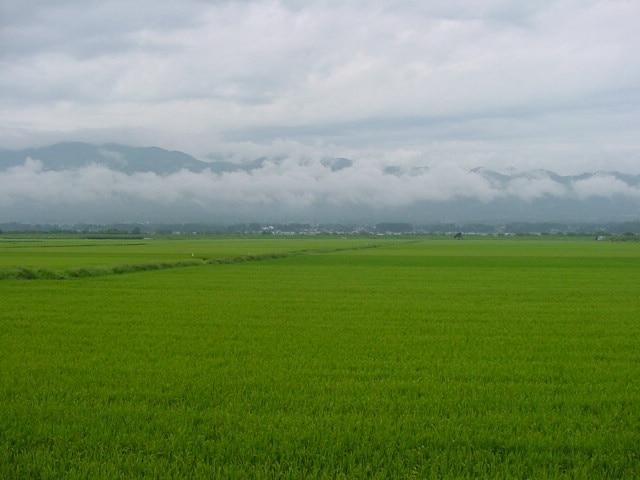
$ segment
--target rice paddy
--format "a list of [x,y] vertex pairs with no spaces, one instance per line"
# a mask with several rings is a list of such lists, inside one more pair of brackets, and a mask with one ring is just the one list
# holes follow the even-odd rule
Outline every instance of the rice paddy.
[[572,240],[345,238],[221,238],[110,241],[70,239],[0,241],[0,390],[0,478],[17,478],[634,478],[640,477],[640,296],[640,251],[637,244]]

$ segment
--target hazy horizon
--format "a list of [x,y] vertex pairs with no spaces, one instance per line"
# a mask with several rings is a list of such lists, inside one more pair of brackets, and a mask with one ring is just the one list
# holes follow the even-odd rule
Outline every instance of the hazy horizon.
[[13,155],[0,152],[0,221],[26,221],[40,223],[171,222],[231,222],[238,221],[375,223],[385,221],[406,221],[417,223],[452,221],[456,222],[545,221],[627,220],[640,218],[640,176],[614,172],[584,173],[573,176],[562,176],[550,171],[542,170],[506,174],[483,168],[469,170],[453,165],[439,165],[433,168],[397,165],[382,165],[342,158],[279,157],[255,159],[251,163],[202,162],[182,152],[170,152],[157,148],[133,148],[114,144],[101,146],[76,143],[20,152]]

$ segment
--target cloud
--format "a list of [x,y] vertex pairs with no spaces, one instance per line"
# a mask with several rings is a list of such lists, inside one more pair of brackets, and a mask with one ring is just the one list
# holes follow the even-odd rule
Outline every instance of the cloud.
[[626,183],[613,175],[605,173],[599,173],[598,175],[582,180],[576,181],[573,186],[573,190],[580,198],[599,197],[609,198],[620,197],[640,198],[640,189],[637,185],[633,186]]
[[[540,171],[504,177],[499,181],[490,181],[491,172],[464,170],[452,163],[419,168],[398,165],[391,173],[388,168],[365,161],[347,163],[335,170],[329,162],[308,157],[268,158],[260,168],[248,171],[241,170],[219,174],[208,169],[199,173],[184,170],[166,175],[144,172],[127,174],[94,164],[75,169],[47,170],[40,161],[29,158],[22,164],[0,172],[0,204],[5,212],[2,221],[16,220],[7,216],[32,210],[44,211],[47,218],[86,219],[103,222],[105,217],[122,221],[125,214],[136,220],[147,219],[169,221],[220,218],[221,214],[230,219],[281,219],[299,220],[310,216],[324,218],[347,218],[356,222],[362,220],[356,213],[381,211],[394,218],[425,204],[445,206],[457,202],[490,206],[492,202],[527,203],[548,199],[573,202],[602,198],[623,198],[636,203],[640,197],[640,187],[632,182],[625,182],[611,174],[604,173],[570,182],[555,180],[549,173]],[[413,159],[408,151],[405,158]]]
[[589,0],[554,0],[520,3],[503,0],[463,1],[279,1],[275,0],[154,2],[150,0],[96,2],[58,1],[5,2],[0,8],[0,124],[0,143],[13,148],[62,140],[92,140],[152,144],[204,155],[253,146],[269,151],[294,145],[319,157],[337,149],[350,153],[350,158],[377,160],[403,150],[417,151],[434,162],[456,162],[465,171],[480,157],[490,168],[537,167],[574,172],[609,166],[622,170],[638,170],[640,112],[639,3],[627,1]]
[[520,177],[510,181],[506,190],[505,195],[523,199],[528,201],[541,197],[548,196],[562,198],[568,196],[569,192],[566,187],[556,182],[549,178],[545,178],[527,177],[529,178]]

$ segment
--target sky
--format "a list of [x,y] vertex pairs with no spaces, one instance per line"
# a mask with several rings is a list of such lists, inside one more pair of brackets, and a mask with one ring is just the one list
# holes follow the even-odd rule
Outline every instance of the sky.
[[[607,173],[563,187],[545,175],[516,176],[519,172],[550,170],[563,175],[617,171],[640,176],[640,0],[539,0],[525,3],[508,0],[180,0],[5,0],[0,3],[0,148],[13,150],[71,141],[156,147],[182,151],[206,161],[249,162],[258,158],[268,159],[257,170],[226,173],[128,174],[98,165],[50,172],[38,159],[25,158],[24,164],[0,172],[0,221],[32,221],[115,219],[142,220],[173,210],[172,221],[198,210],[197,218],[273,218],[293,220],[341,218],[420,219],[423,202],[474,202],[491,206],[498,202],[526,202],[572,200],[609,202],[615,197],[626,202],[617,212],[619,218],[638,218],[640,186]],[[510,184],[498,186],[471,171],[479,166],[515,176]],[[334,169],[326,160],[349,158],[350,168]],[[430,211],[423,218],[445,218],[443,212]]]
[[469,169],[480,166],[508,172],[542,168],[565,174],[614,169],[640,174],[640,2],[634,0],[540,0],[528,3],[505,0],[352,0],[183,0],[179,2],[151,0],[4,0],[0,5],[0,147],[12,149],[47,145],[62,141],[113,142],[183,151],[202,159],[230,159],[241,161],[263,156],[287,156],[301,158],[344,157],[374,165],[405,165]]

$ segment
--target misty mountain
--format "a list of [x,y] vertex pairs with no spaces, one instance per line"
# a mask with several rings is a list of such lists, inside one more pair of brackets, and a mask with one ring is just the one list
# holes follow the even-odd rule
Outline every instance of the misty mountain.
[[531,180],[546,180],[563,186],[570,189],[577,182],[583,181],[595,178],[603,178],[607,177],[616,179],[628,186],[635,187],[640,186],[640,175],[631,175],[613,171],[589,173],[582,173],[578,175],[573,175],[563,176],[548,170],[539,169],[508,175],[481,167],[478,167],[470,171],[481,176],[491,183],[495,187],[501,189],[505,189],[514,182],[520,180],[530,181]]
[[[17,151],[0,149],[0,171],[23,164],[27,158],[41,161],[44,170],[60,171],[84,168],[93,165],[103,166],[112,170],[128,174],[139,172],[149,172],[159,175],[166,175],[185,170],[198,173],[207,169],[214,173],[222,173],[242,171],[247,172],[262,168],[266,163],[279,164],[286,159],[261,157],[240,163],[236,163],[214,158],[208,161],[201,161],[181,151],[170,151],[157,147],[134,147],[116,144],[93,145],[79,142],[65,142],[42,148],[31,148]],[[338,171],[353,165],[351,160],[344,158],[327,158],[321,159],[321,164],[333,171]]]
[[129,174],[137,172],[151,172],[162,175],[174,173],[183,169],[199,172],[211,166],[183,152],[165,150],[157,147],[133,147],[116,144],[107,144],[99,146],[76,142],[67,142],[41,148],[31,148],[18,151],[0,150],[0,171],[23,164],[28,157],[42,162],[44,170],[52,170],[56,171],[76,169],[93,165],[101,165],[113,170]]
[[60,223],[141,221],[172,222],[228,222],[243,221],[376,223],[387,221],[399,221],[420,224],[432,222],[472,222],[497,223],[509,221],[624,221],[640,219],[640,176],[617,172],[586,172],[574,175],[562,175],[546,170],[504,173],[481,167],[466,171],[453,165],[375,165],[364,159],[331,158],[267,157],[229,161],[227,157],[213,157],[205,162],[185,153],[153,147],[132,147],[115,144],[93,145],[82,143],[62,143],[47,147],[16,151],[0,150],[0,222]]

